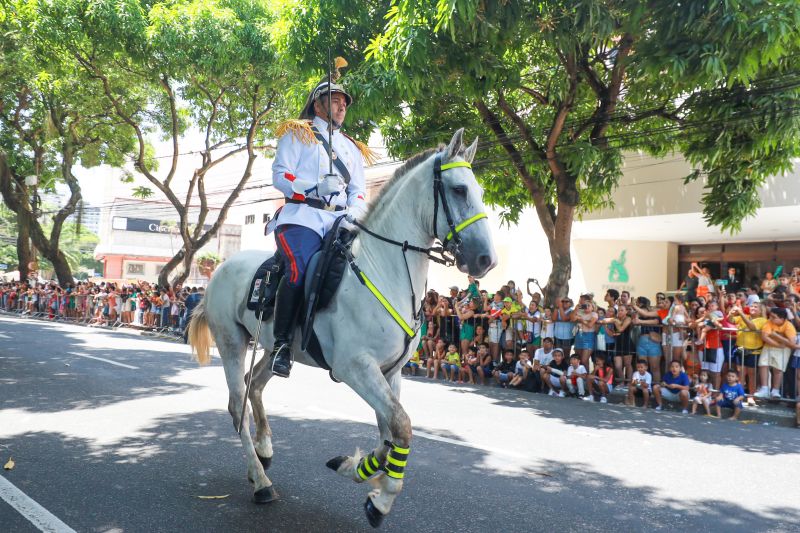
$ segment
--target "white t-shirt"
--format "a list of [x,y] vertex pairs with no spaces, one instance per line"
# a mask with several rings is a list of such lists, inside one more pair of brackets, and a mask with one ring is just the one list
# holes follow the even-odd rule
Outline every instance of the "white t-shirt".
[[538,320],[534,322],[526,321],[526,327],[527,331],[531,333],[533,337],[539,337],[541,332],[541,324],[540,320],[541,318],[541,314],[539,310],[532,313],[528,309],[527,313],[528,317],[535,318]]
[[544,348],[538,348],[534,355],[534,360],[539,362],[541,366],[547,366],[553,359],[554,348],[548,352],[544,352]]
[[644,372],[644,374],[640,374],[638,370],[633,373],[631,380],[633,381],[631,382],[638,381],[646,383],[647,389],[650,390],[652,385],[652,375],[647,371]]
[[554,338],[554,333],[555,327],[554,323],[551,321],[546,324],[544,334],[541,336],[544,338]]
[[570,365],[567,371],[567,377],[570,378],[574,374],[580,375],[588,373],[586,369],[583,365],[579,365],[576,370],[575,366]]

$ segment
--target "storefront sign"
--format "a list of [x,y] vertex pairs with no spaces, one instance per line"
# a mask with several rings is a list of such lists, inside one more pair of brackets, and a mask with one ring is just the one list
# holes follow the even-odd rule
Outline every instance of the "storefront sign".
[[[114,217],[112,225],[114,229],[137,232],[175,234],[179,233],[177,223],[170,221],[164,221],[149,219],[143,219],[124,217]],[[209,225],[204,225],[204,231],[210,230],[211,226]],[[195,225],[190,225],[191,230]]]

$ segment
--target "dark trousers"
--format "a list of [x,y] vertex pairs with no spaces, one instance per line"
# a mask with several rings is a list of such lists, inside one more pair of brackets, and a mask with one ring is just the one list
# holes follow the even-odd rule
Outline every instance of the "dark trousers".
[[301,225],[281,225],[275,232],[276,243],[286,262],[286,277],[288,285],[294,288],[303,286],[306,270],[311,257],[321,248],[322,238],[314,231]]

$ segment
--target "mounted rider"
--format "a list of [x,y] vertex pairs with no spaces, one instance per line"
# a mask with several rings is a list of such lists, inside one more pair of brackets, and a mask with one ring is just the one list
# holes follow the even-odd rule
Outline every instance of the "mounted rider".
[[285,275],[280,281],[276,296],[273,331],[275,342],[271,356],[273,374],[288,378],[292,364],[291,346],[298,316],[304,297],[304,281],[308,262],[321,246],[323,237],[330,230],[336,219],[346,214],[350,220],[361,218],[367,211],[364,161],[372,163],[376,155],[366,146],[340,131],[348,108],[352,103],[352,98],[338,82],[338,69],[347,65],[343,58],[336,58],[336,74],[322,79],[310,93],[298,120],[288,120],[277,128],[276,133],[279,138],[272,168],[274,186],[284,194],[286,202],[268,228],[275,231],[276,244],[285,264]]

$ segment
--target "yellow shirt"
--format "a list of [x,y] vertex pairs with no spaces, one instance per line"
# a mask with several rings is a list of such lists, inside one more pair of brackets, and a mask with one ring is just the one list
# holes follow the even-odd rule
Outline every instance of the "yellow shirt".
[[411,362],[419,364],[420,362],[420,357],[418,349],[416,352],[415,350],[410,361]]
[[760,350],[763,346],[763,340],[760,332],[767,320],[765,317],[757,317],[750,320],[758,331],[744,331],[749,329],[742,316],[734,316],[734,322],[738,328],[737,341],[737,346],[749,350]]
[[448,353],[447,356],[447,360],[449,364],[453,364],[460,365],[461,359],[460,360],[460,356],[461,355],[456,352],[454,353]]

